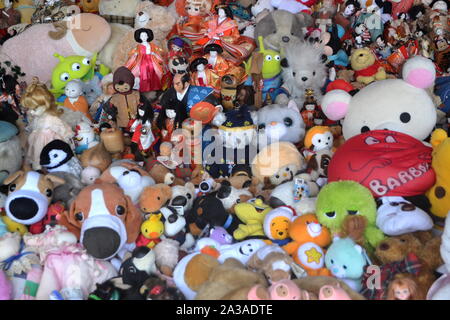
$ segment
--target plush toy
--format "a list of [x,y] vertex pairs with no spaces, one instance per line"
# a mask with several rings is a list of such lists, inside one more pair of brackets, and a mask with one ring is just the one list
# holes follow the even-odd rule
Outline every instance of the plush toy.
[[309,129],[305,137],[304,145],[306,149],[304,151],[304,155],[307,161],[318,151],[326,149],[332,150],[333,146],[334,138],[331,131],[329,127],[323,126],[315,126]]
[[[308,43],[299,42],[290,44],[286,47],[285,56],[281,61],[283,82],[282,86],[285,90],[286,94],[281,94],[274,100],[278,103],[286,104],[288,99],[294,100],[298,106],[303,106],[306,99],[306,90],[312,90],[316,99],[320,100],[322,96],[321,90],[325,83],[326,79],[326,72],[325,65],[321,58],[322,52],[321,50]],[[298,52],[302,53],[300,56]]]
[[155,263],[160,272],[165,275],[171,277],[174,269],[178,263],[181,257],[180,244],[178,241],[172,239],[166,238],[161,240],[161,242],[157,243],[153,249],[156,259]]
[[446,163],[449,158],[450,152],[450,140],[446,132],[442,129],[438,129],[431,135],[431,142],[433,147],[432,160],[432,167],[436,175],[436,181],[432,188],[427,192],[427,196],[431,204],[431,213],[438,217],[446,217],[450,208],[450,194],[448,190],[450,190],[450,178],[447,171],[442,169],[445,167],[444,163]]
[[82,12],[89,13],[98,13],[99,11],[99,4],[100,0],[81,0],[79,4],[79,5],[82,10]]
[[91,167],[97,168],[101,172],[107,169],[110,165],[112,161],[112,157],[110,153],[106,149],[104,144],[101,140],[101,142],[90,148],[86,150],[84,150],[80,157],[80,160],[84,168]]
[[[102,95],[102,85],[101,81],[100,76],[96,74],[92,79],[83,82],[82,85],[83,94],[87,101],[89,106],[92,106],[97,99]],[[90,109],[89,111],[91,116],[92,116],[93,112],[95,116],[95,111]]]
[[260,13],[264,12],[265,13],[269,13],[272,11],[274,11],[274,7],[271,4],[271,0],[257,0],[256,3],[252,4],[251,7],[251,12],[254,17],[257,17]]
[[364,233],[365,245],[365,249],[374,248],[384,239],[384,235],[376,226],[376,206],[375,201],[369,190],[356,182],[350,181],[338,181],[329,183],[321,189],[317,198],[316,214],[320,223],[329,228],[332,234],[337,234],[342,231],[343,221],[349,215],[360,215],[365,217],[368,223],[365,229]]
[[61,179],[66,183],[56,186],[53,191],[53,202],[61,202],[67,209],[79,193],[85,186],[81,181],[80,176],[76,176],[70,173],[62,171],[52,172],[52,175]]
[[9,280],[6,276],[2,269],[1,271],[0,269],[0,300],[11,300],[12,292],[13,288],[12,285]]
[[[117,254],[121,259],[128,250],[132,250],[139,233],[140,226],[142,222],[142,217],[140,212],[133,204],[130,198],[124,194],[121,188],[113,184],[103,183],[88,186],[83,189],[72,204],[69,211],[65,211],[61,216],[59,222],[66,227],[77,236],[89,254],[98,259],[107,260],[114,258]],[[114,260],[112,262],[118,270],[120,261]],[[110,241],[113,237],[114,241]]]
[[366,48],[362,48],[354,51],[350,57],[351,68],[355,71],[355,76],[357,81],[367,85],[368,84],[376,80],[386,80],[386,73],[384,69],[376,60],[375,56],[370,49]]
[[289,228],[289,236],[293,241],[282,247],[286,252],[293,257],[295,262],[301,266],[307,271],[308,275],[314,276],[321,275],[329,275],[329,271],[324,268],[324,256],[325,254],[323,248],[329,245],[331,241],[330,233],[329,230],[321,225],[314,214],[306,214],[295,219],[291,224]]
[[131,257],[124,261],[121,266],[119,272],[120,279],[122,283],[135,287],[135,286],[140,287],[147,278],[151,275],[157,273],[157,270],[155,262],[155,252],[147,247],[138,247],[133,250]]
[[291,0],[284,1],[282,0],[271,0],[271,5],[276,9],[280,10],[284,10],[292,13],[295,14],[300,13],[298,12],[312,13],[310,8],[299,1]]
[[240,241],[246,238],[252,237],[253,238],[259,236],[264,237],[263,224],[265,215],[272,209],[268,205],[264,204],[261,199],[257,199],[253,202],[238,203],[234,209],[236,216],[245,224],[240,224],[233,234],[234,239]]
[[17,127],[10,123],[5,121],[0,121],[0,153],[2,156],[0,159],[0,183],[3,183],[4,179],[10,174],[19,170],[23,162],[23,156],[24,152],[21,146],[20,139],[17,135],[19,131]]
[[172,191],[170,187],[164,184],[155,184],[157,185],[145,187],[142,191],[139,198],[139,206],[141,210],[145,213],[156,213],[160,209],[167,203],[170,201],[172,195]]
[[309,293],[300,290],[299,288],[295,283],[289,279],[285,279],[272,283],[270,287],[266,289],[260,285],[253,286],[248,293],[248,300],[310,300]]
[[171,185],[178,181],[180,179],[176,179],[174,174],[170,168],[163,162],[158,160],[159,159],[147,159],[149,160],[145,162],[145,167],[147,171],[150,175],[155,181],[157,183],[161,183],[169,185]]
[[[21,33],[5,42],[0,51],[1,61],[10,61],[20,66],[26,75],[24,78],[27,83],[31,83],[32,77],[38,76],[45,83],[50,80],[53,68],[58,64],[58,60],[52,57],[55,52],[66,57],[74,55],[80,55],[91,56],[95,53],[101,50],[108,40],[111,34],[111,29],[104,19],[96,15],[87,13],[84,13],[76,16],[68,17],[67,22],[59,22],[52,24],[39,24],[33,25]],[[34,58],[32,63],[29,58],[29,52],[33,52]],[[101,37],[96,41],[88,41],[93,37]],[[27,43],[27,48],[26,53],[23,49],[23,43]],[[36,65],[35,61],[41,61]]]
[[71,146],[62,140],[56,139],[45,145],[41,152],[40,157],[40,165],[44,168],[50,173],[57,172],[64,172],[72,174],[77,177],[80,177],[82,169],[80,162],[75,156],[74,152],[72,151]]
[[80,81],[72,80],[66,84],[65,89],[65,95],[68,97],[64,101],[64,107],[70,109],[74,111],[78,111],[84,114],[88,119],[93,120],[89,112],[89,105],[87,99],[83,95],[83,85]]
[[75,147],[75,152],[76,154],[80,154],[84,151],[95,146],[99,142],[95,133],[94,129],[89,123],[85,122],[82,122],[76,126],[75,131],[75,137],[74,137],[76,148]]
[[[3,212],[1,216],[0,217],[0,221],[6,228],[6,232],[10,232],[14,233],[14,232],[18,233],[22,236],[26,233],[28,232],[28,227],[24,225],[17,222],[16,222],[10,218]],[[3,198],[2,201],[4,201],[2,206],[2,210],[4,210],[4,204],[6,200],[6,196],[4,200]]]
[[186,299],[182,293],[174,286],[170,286],[167,281],[164,280],[157,277],[150,277],[145,281],[143,285],[140,289],[140,292],[143,293],[147,300],[169,300],[171,301],[184,300]]
[[323,286],[320,290],[318,296],[319,300],[352,300],[345,290],[338,285],[333,286],[329,285],[327,285]]
[[227,180],[223,180],[219,189],[217,190],[216,197],[221,200],[223,205],[225,209],[231,213],[236,213],[236,206],[249,200],[253,197],[252,193],[246,189],[237,189],[232,186]]
[[328,249],[325,255],[325,263],[327,268],[331,271],[332,275],[340,279],[341,279],[357,292],[361,291],[361,279],[364,272],[364,268],[367,263],[366,255],[362,247],[358,245],[350,238],[334,238],[333,242]]
[[196,196],[195,191],[195,187],[193,183],[188,182],[183,186],[173,186],[172,189],[172,197],[170,201],[170,205],[173,206],[181,207],[183,208],[183,212],[186,212],[191,209]]
[[289,228],[291,223],[296,215],[295,211],[291,208],[287,206],[282,206],[271,210],[266,215],[264,219],[263,226],[265,236],[269,238],[273,242],[281,246],[282,246],[290,242],[289,233]]
[[322,288],[330,286],[334,288],[341,288],[346,295],[352,300],[365,300],[366,298],[362,295],[358,293],[353,290],[344,282],[334,277],[329,276],[318,276],[314,277],[305,277],[293,280],[297,285],[300,288],[310,293],[311,297],[319,297]]
[[162,215],[161,213],[157,214],[150,214],[147,219],[142,223],[141,228],[141,234],[138,238],[136,242],[136,246],[146,246],[151,249],[162,240],[159,238],[163,235],[164,231],[164,223],[161,221]]
[[222,245],[231,244],[233,241],[233,237],[230,235],[228,233],[223,227],[213,227],[215,228],[211,228],[209,238],[215,241],[220,245]]
[[[407,61],[403,67],[403,79],[390,79],[379,81],[359,91],[354,97],[342,90],[333,90],[327,93],[322,100],[322,109],[328,118],[335,121],[344,118],[343,125],[343,135],[346,140],[356,135],[370,130],[387,129],[408,134],[417,139],[422,140],[428,137],[436,123],[436,109],[430,97],[424,89],[432,86],[435,78],[435,67],[431,60],[419,56],[415,56]],[[377,106],[384,106],[380,109],[374,106],[375,100]]]
[[82,170],[81,177],[81,182],[85,185],[89,185],[95,183],[96,179],[100,178],[101,172],[98,168],[94,167],[90,167],[88,166]]

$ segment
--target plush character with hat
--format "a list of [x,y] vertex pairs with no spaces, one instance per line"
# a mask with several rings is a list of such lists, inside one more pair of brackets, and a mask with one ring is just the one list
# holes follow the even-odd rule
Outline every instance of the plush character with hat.
[[291,241],[289,237],[289,228],[291,223],[296,216],[296,212],[293,208],[286,206],[281,206],[272,210],[267,213],[264,219],[263,226],[265,235],[273,242],[281,246],[285,245]]
[[77,157],[75,157],[74,153],[70,145],[65,142],[61,140],[57,139],[52,141],[45,146],[42,150],[40,156],[40,165],[44,168],[49,172],[65,172],[70,173],[77,177],[81,177],[82,168],[81,164]]

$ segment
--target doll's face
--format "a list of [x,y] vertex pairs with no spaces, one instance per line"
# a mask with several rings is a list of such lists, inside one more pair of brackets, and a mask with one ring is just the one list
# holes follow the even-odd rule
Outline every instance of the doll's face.
[[355,11],[355,8],[353,4],[351,4],[347,6],[344,11],[344,15],[349,16],[353,15]]
[[205,70],[205,65],[203,64],[199,64],[197,67],[197,71],[201,72]]
[[145,110],[141,109],[138,109],[138,113],[140,117],[143,117],[145,113]]
[[171,119],[174,119],[176,117],[176,113],[175,110],[171,109],[166,109],[166,116]]
[[141,32],[140,34],[140,38],[143,43],[148,42],[148,34],[145,32]]
[[115,83],[114,88],[115,90],[120,93],[124,93],[130,91],[131,89],[130,85],[128,83],[122,82],[120,82],[116,84]]
[[315,105],[313,104],[307,104],[305,107],[306,110],[309,111],[314,111],[315,107]]
[[220,18],[225,18],[226,16],[225,10],[221,8],[221,9],[218,10],[218,14]]
[[409,299],[411,294],[410,293],[409,288],[405,286],[396,286],[394,290],[394,294],[396,299],[401,300],[407,300]]
[[175,90],[179,93],[181,93],[186,89],[187,83],[183,83],[182,79],[182,75],[180,74],[176,74],[174,78],[173,85]]
[[379,37],[376,39],[376,44],[380,47],[385,47],[385,43],[383,39]]
[[172,44],[171,49],[172,47],[172,51],[176,52],[180,52],[182,49],[182,48],[174,44]]
[[201,14],[201,11],[200,6],[192,4],[188,4],[185,9],[186,9],[187,14],[190,16],[197,16]]
[[435,42],[436,43],[436,47],[438,51],[442,51],[446,50],[449,46],[449,45],[445,39],[440,39]]
[[217,51],[210,51],[210,56],[213,57],[217,57],[218,53]]

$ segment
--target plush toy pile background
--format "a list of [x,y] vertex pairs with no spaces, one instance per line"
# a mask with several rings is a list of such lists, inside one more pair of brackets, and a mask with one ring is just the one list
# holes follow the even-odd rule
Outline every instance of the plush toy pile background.
[[153,1],[127,0],[22,0],[4,1],[0,14],[0,185],[0,300],[181,300],[185,299],[246,300],[395,300],[450,299],[450,191],[450,57],[449,0],[169,0]]

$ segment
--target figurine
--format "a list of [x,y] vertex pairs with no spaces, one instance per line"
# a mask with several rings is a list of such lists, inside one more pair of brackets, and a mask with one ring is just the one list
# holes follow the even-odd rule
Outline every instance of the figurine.
[[208,60],[204,58],[197,58],[192,62],[190,67],[192,72],[191,81],[192,84],[203,87],[209,87],[213,88],[215,92],[219,92],[220,88],[220,80],[219,76],[210,69],[207,68]]
[[68,82],[65,88],[65,92],[66,98],[64,101],[64,107],[74,111],[78,111],[84,114],[89,120],[93,120],[89,112],[89,107],[87,99],[83,95],[83,90],[82,84],[80,80],[75,80]]
[[138,108],[136,119],[131,123],[129,130],[132,134],[131,143],[131,149],[134,155],[136,161],[143,161],[145,157],[148,157],[155,144],[158,142],[153,133],[152,123],[154,116],[153,108],[148,104],[140,104]]
[[13,0],[3,0],[4,8],[0,9],[0,45],[2,45],[5,41],[13,36],[13,35],[8,32],[8,28],[21,23],[21,15],[19,11],[13,7]]
[[192,54],[192,49],[189,40],[176,36],[174,36],[168,40],[169,56],[169,58],[177,57],[181,57],[188,58],[193,55]]
[[377,56],[382,58],[383,59],[387,59],[392,53],[392,48],[390,44],[385,41],[382,35],[379,35],[376,39],[375,43],[376,45],[376,52]]
[[372,40],[371,39],[371,35],[368,28],[367,27],[364,23],[361,23],[355,26],[354,33],[355,47],[357,48],[361,48],[365,47],[370,44],[371,44]]
[[404,274],[397,274],[391,282],[388,287],[387,300],[425,300],[425,295],[422,291],[418,286],[416,282],[411,276]]
[[201,46],[196,44],[198,40],[202,38],[206,32],[206,29],[203,24],[203,21],[207,16],[210,12],[212,7],[212,0],[185,0],[185,14],[188,16],[184,16],[180,13],[180,17],[175,27],[177,35],[184,37],[188,39],[192,42],[194,51],[201,50]]
[[168,72],[166,64],[164,51],[153,43],[151,42],[154,38],[152,29],[140,28],[135,31],[134,36],[136,42],[139,43],[136,48],[131,51],[129,59],[125,66],[130,69],[135,77],[139,79],[139,92],[147,92],[160,90],[164,90],[165,88],[164,82]]
[[182,107],[175,105],[165,105],[160,112],[156,121],[156,125],[160,132],[162,142],[171,142],[172,138],[172,133],[177,129],[181,129],[183,121],[187,118],[186,109]]
[[337,24],[341,25],[346,31],[349,30],[354,23],[355,19],[355,16],[356,12],[360,10],[361,8],[359,1],[355,0],[347,0],[345,3],[344,9],[340,12],[337,13],[334,18],[334,23]]
[[316,100],[314,97],[312,92],[307,92],[305,95],[305,101],[303,106],[300,112],[302,117],[305,124],[305,128],[307,129],[311,128],[316,125],[322,125],[325,117],[319,108]]

